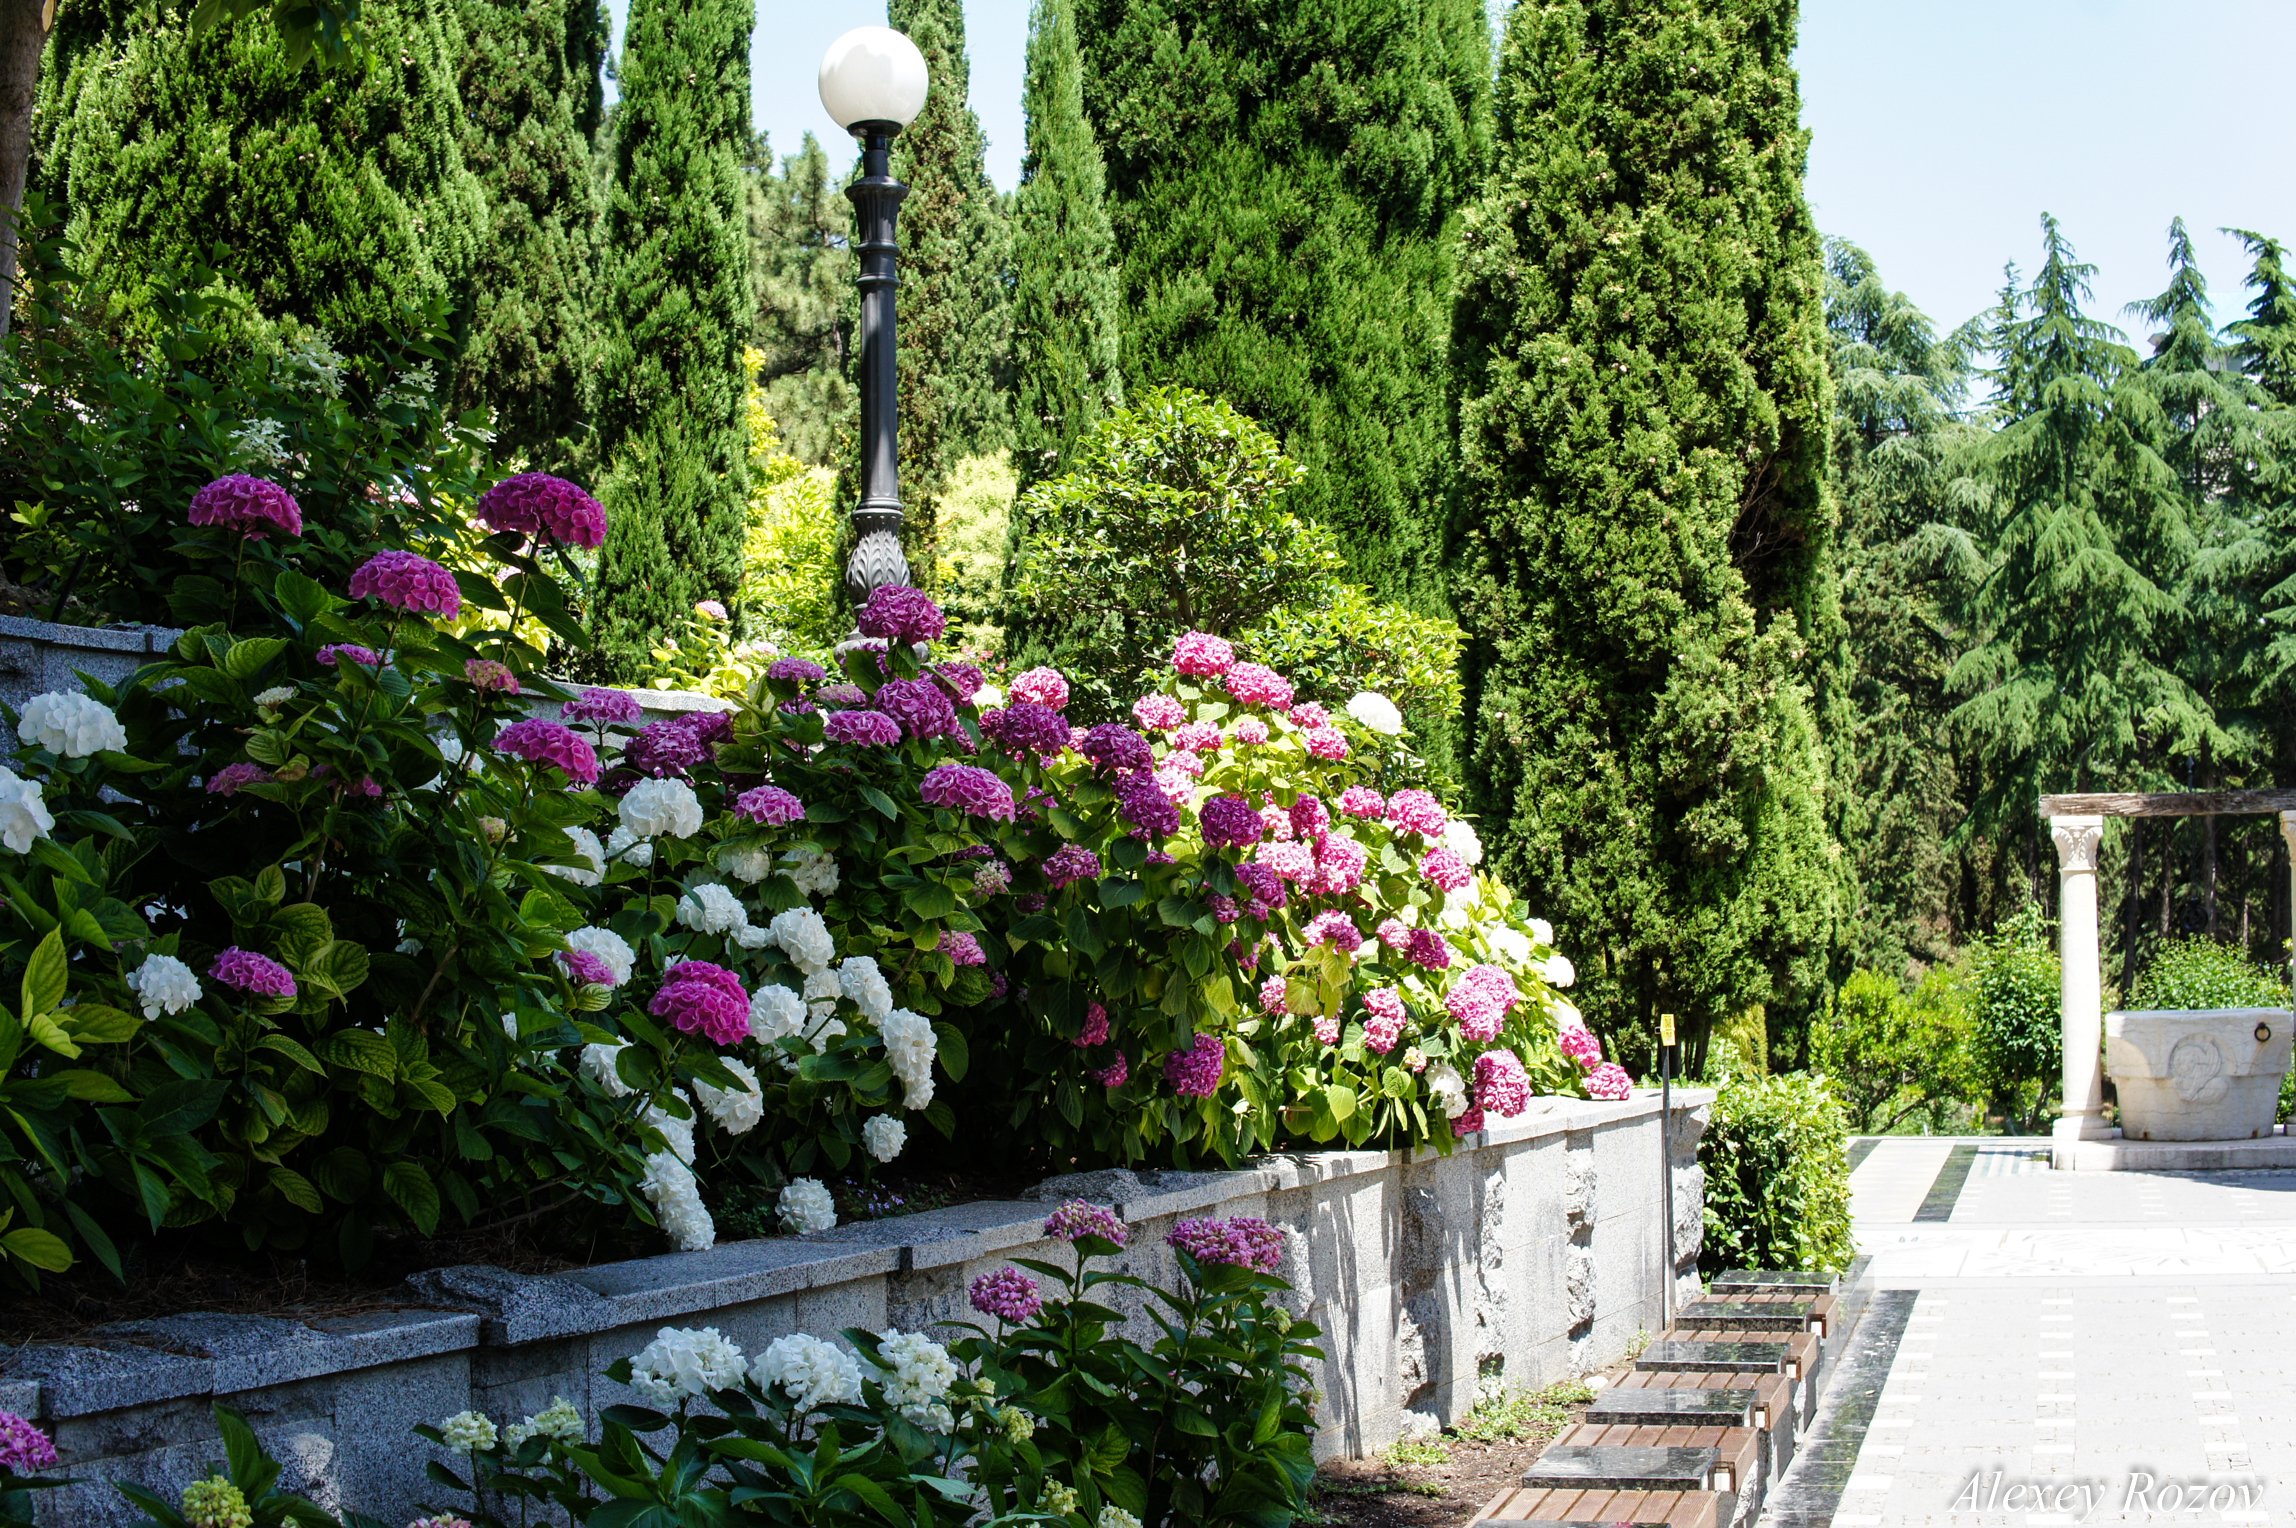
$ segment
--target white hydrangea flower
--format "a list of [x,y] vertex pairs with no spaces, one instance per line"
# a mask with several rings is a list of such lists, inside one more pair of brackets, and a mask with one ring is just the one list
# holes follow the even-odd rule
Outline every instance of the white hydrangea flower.
[[583,1441],[584,1425],[579,1410],[563,1396],[558,1396],[545,1409],[505,1428],[503,1434],[506,1448],[514,1452],[529,1439],[538,1435],[563,1444],[574,1444]]
[[1449,819],[1443,834],[1445,843],[1470,866],[1480,865],[1484,857],[1484,849],[1478,834],[1470,822],[1454,817]]
[[755,884],[767,878],[773,871],[773,857],[766,848],[740,848],[736,849],[721,849],[716,857],[716,861],[725,873],[746,884]]
[[761,949],[773,943],[770,926],[749,923],[734,931],[731,937],[737,947],[749,950]]
[[779,870],[791,879],[802,893],[811,897],[825,897],[836,891],[840,879],[837,864],[833,856],[813,845],[800,845],[783,853],[779,860]]
[[835,957],[835,942],[820,914],[810,907],[795,907],[776,914],[771,921],[770,926],[775,942],[801,970],[809,974],[824,970]]
[[907,1132],[905,1122],[892,1115],[877,1115],[866,1120],[862,1128],[863,1146],[870,1156],[881,1162],[891,1162],[899,1156],[905,1147]]
[[745,1134],[763,1119],[764,1101],[754,1070],[743,1061],[721,1057],[721,1063],[741,1084],[740,1088],[722,1090],[698,1078],[692,1086],[696,1100],[717,1126],[733,1136]]
[[1094,1528],[1142,1528],[1141,1520],[1128,1512],[1113,1505],[1104,1505],[1095,1520]]
[[[654,1208],[659,1223],[676,1251],[699,1251],[715,1244],[714,1220],[703,1201],[692,1168],[669,1150],[652,1153],[646,1158],[647,1172],[639,1186]],[[739,1355],[736,1349],[734,1362],[738,1373]]]
[[628,982],[634,969],[635,951],[628,941],[611,929],[586,925],[569,933],[565,938],[570,949],[590,953],[608,966],[616,987]]
[[937,1038],[929,1020],[911,1010],[895,1009],[880,1023],[880,1031],[892,1070],[905,1086],[905,1105],[911,1109],[925,1108],[930,1103],[934,1088],[932,1068],[937,1052]]
[[639,838],[663,837],[686,838],[699,831],[704,821],[704,811],[692,787],[676,779],[646,779],[631,788],[619,805],[620,822]]
[[654,847],[626,826],[616,826],[606,842],[605,849],[608,858],[621,860],[635,868],[643,869],[651,865],[654,858]]
[[944,1432],[950,1429],[947,1406],[941,1403],[959,1374],[945,1347],[922,1334],[889,1329],[881,1335],[878,1360],[888,1370],[884,1383],[885,1398],[918,1426]]
[[634,1090],[619,1075],[616,1062],[625,1044],[592,1043],[583,1048],[580,1064],[582,1072],[601,1087],[609,1097],[618,1098],[630,1096]]
[[125,978],[127,986],[137,997],[147,1020],[185,1011],[198,1001],[202,994],[201,984],[190,966],[174,956],[154,953]]
[[1425,1074],[1425,1081],[1434,1101],[1448,1118],[1456,1118],[1468,1108],[1467,1090],[1461,1075],[1455,1067],[1448,1062],[1438,1062],[1428,1068]]
[[293,686],[272,686],[253,696],[253,703],[260,709],[272,709],[282,705],[294,697],[295,691]]
[[1403,717],[1394,702],[1379,692],[1359,691],[1345,705],[1346,714],[1371,731],[1387,736],[1398,736],[1403,729]]
[[648,1404],[668,1411],[689,1400],[706,1398],[711,1391],[739,1387],[744,1373],[744,1357],[739,1347],[712,1327],[685,1329],[664,1327],[650,1344],[631,1359],[631,1386]]
[[1556,1022],[1558,1028],[1577,1027],[1586,1027],[1581,1012],[1570,1000],[1555,992],[1549,992],[1547,1006],[1550,1015]]
[[22,778],[4,765],[0,765],[0,843],[17,854],[29,853],[33,841],[47,836],[54,826],[54,819],[44,804],[42,787],[39,782]]
[[677,920],[681,925],[704,933],[721,935],[746,926],[749,920],[746,909],[730,888],[718,883],[704,883],[694,887],[679,900],[676,913]]
[[438,1425],[445,1445],[459,1453],[466,1454],[493,1449],[497,1441],[497,1431],[493,1422],[481,1412],[466,1410],[447,1418]]
[[985,713],[990,710],[1003,707],[1006,703],[1006,696],[1000,688],[990,685],[985,685],[972,695],[971,701],[977,712]]
[[[641,1121],[662,1136],[671,1152],[681,1161],[690,1164],[694,1159],[694,1119],[691,1113],[681,1117],[669,1112],[658,1099],[649,1101],[640,1114]],[[684,1090],[673,1088],[669,1096],[690,1102]]]
[[1505,923],[1498,923],[1487,927],[1486,938],[1492,949],[1509,962],[1518,965],[1526,965],[1530,962],[1533,948],[1532,941],[1525,933]]
[[20,739],[26,746],[43,748],[61,758],[82,758],[104,751],[123,751],[129,743],[124,729],[111,709],[81,693],[58,691],[33,697],[22,708],[17,730]]
[[838,974],[843,995],[854,1003],[872,1023],[881,1023],[893,1008],[893,996],[878,962],[871,956],[852,956],[840,963]]
[[1558,988],[1567,988],[1575,982],[1575,965],[1565,956],[1557,952],[1549,956],[1544,964],[1544,972],[1547,982]]
[[836,972],[825,969],[812,972],[806,979],[804,994],[811,1016],[817,1020],[824,1019],[834,1013],[842,993],[840,978]]
[[791,1232],[802,1235],[828,1231],[838,1223],[832,1194],[820,1180],[801,1176],[783,1187],[777,1199],[777,1214],[782,1225]]
[[1529,928],[1532,939],[1538,945],[1551,946],[1555,940],[1551,924],[1546,920],[1535,917],[1529,920]]
[[816,1012],[803,1036],[816,1054],[823,1054],[831,1042],[849,1032],[848,1026],[841,1020],[834,1017],[823,1016],[826,1011],[816,1005]]
[[563,830],[572,844],[573,853],[587,865],[551,865],[542,867],[548,872],[566,879],[576,885],[586,887],[598,885],[603,877],[606,860],[605,850],[597,835],[586,827],[572,826]]
[[751,1378],[762,1390],[779,1385],[803,1411],[826,1405],[856,1405],[862,1398],[862,1374],[857,1357],[837,1344],[805,1334],[792,1334],[776,1339],[752,1365]]
[[807,1017],[806,1005],[798,994],[783,986],[769,984],[760,986],[752,993],[749,1014],[751,1036],[759,1043],[770,1046],[802,1031]]

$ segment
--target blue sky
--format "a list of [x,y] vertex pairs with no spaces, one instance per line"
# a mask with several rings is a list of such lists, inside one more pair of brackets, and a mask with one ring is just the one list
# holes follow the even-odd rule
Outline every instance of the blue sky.
[[[2222,317],[2234,316],[2245,260],[2220,225],[2253,227],[2296,245],[2296,135],[2290,132],[2284,69],[2296,52],[2296,0],[1802,0],[1801,67],[1805,118],[1813,133],[1808,192],[1821,227],[1869,247],[1887,277],[1947,328],[1989,304],[2007,260],[2033,265],[2041,211],[2055,212],[2083,258],[2099,266],[2097,312],[2118,322],[2122,305],[2160,290],[2167,223],[2181,214],[2192,229]],[[826,45],[847,27],[884,21],[883,0],[761,0],[753,73],[755,119],[784,153],[809,129],[829,142],[837,135],[815,96],[815,68]],[[967,0],[973,102],[988,135],[991,178],[1008,189],[1016,179],[1022,143],[1020,95],[1028,0]]]

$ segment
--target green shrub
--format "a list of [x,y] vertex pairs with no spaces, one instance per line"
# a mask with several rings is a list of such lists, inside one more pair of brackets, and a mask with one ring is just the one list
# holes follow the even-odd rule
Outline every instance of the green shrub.
[[1845,1117],[1841,1106],[1819,1077],[1802,1072],[1738,1081],[1721,1089],[1699,1154],[1705,1171],[1705,1236],[1699,1264],[1709,1273],[1735,1267],[1833,1272],[1845,1268],[1852,1254]]
[[1966,974],[1944,967],[1930,969],[1910,994],[1895,980],[1873,970],[1853,973],[1812,1028],[1812,1060],[1843,1101],[1853,1126],[1863,1133],[1884,1133],[1925,1110],[1934,1113],[1974,1091],[1970,1054],[1972,990]]
[[2155,953],[2135,982],[2129,1001],[2130,1008],[2184,1010],[2248,1007],[2285,1007],[2290,1003],[2287,972],[2257,965],[2239,948],[2204,935],[2166,941]]
[[1976,983],[1969,1049],[1977,1082],[2003,1111],[2012,1130],[2033,1131],[2041,1125],[2062,1067],[2061,968],[2059,957],[2048,943],[2040,909],[2029,906],[1972,947],[1971,971]]

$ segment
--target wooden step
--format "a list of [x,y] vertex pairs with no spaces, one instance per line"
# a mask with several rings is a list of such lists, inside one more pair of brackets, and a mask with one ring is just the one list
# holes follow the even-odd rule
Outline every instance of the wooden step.
[[1470,1528],[1510,1528],[1519,1524],[1537,1524],[1544,1528],[1676,1528],[1726,1528],[1720,1495],[1710,1492],[1585,1490],[1520,1487],[1499,1493],[1473,1521]]

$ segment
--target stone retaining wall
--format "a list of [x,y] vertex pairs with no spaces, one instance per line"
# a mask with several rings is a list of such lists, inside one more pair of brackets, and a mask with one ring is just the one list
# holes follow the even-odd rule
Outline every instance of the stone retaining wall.
[[[750,1241],[536,1277],[465,1265],[411,1279],[409,1308],[327,1318],[192,1315],[102,1329],[75,1341],[0,1352],[0,1406],[42,1420],[80,1485],[42,1498],[39,1519],[51,1528],[136,1521],[104,1480],[129,1478],[171,1495],[220,1455],[207,1410],[216,1401],[243,1412],[287,1468],[287,1483],[325,1504],[405,1522],[434,1490],[421,1473],[432,1450],[409,1430],[472,1406],[511,1421],[565,1395],[589,1414],[627,1395],[599,1371],[642,1346],[662,1324],[715,1325],[752,1353],[785,1332],[920,1326],[967,1316],[967,1284],[1015,1255],[1053,1256],[1040,1229],[1048,1203],[1077,1196],[1115,1204],[1134,1227],[1128,1270],[1167,1283],[1178,1275],[1162,1235],[1180,1216],[1254,1214],[1283,1226],[1299,1309],[1324,1329],[1318,1455],[1361,1455],[1466,1413],[1484,1381],[1535,1387],[1616,1361],[1640,1333],[1661,1330],[1665,1279],[1659,1103],[1652,1093],[1618,1105],[1545,1098],[1447,1159],[1428,1152],[1333,1151],[1275,1157],[1234,1172],[1094,1173],[1047,1181],[1026,1200],[976,1203],[794,1239]],[[1688,1089],[1676,1096],[1671,1145],[1678,1291],[1695,1292],[1703,1186],[1696,1153],[1713,1095]]]

